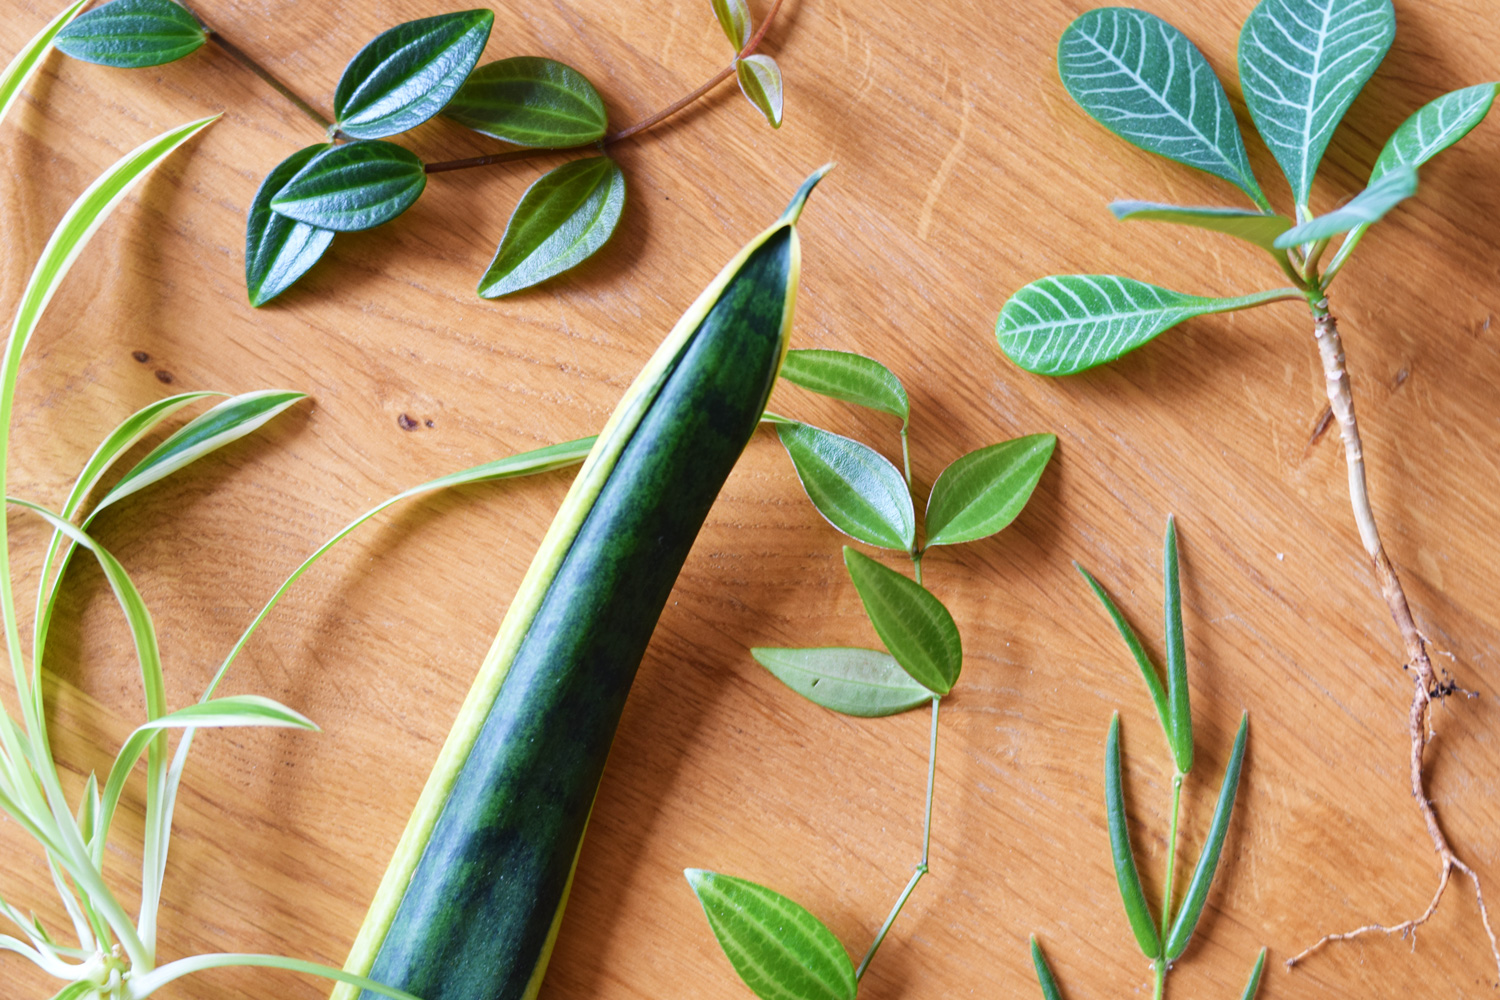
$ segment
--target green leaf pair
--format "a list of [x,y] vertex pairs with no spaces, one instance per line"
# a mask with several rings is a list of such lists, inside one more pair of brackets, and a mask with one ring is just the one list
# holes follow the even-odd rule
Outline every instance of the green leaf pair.
[[746,0],[711,0],[713,11],[725,35],[737,53],[734,65],[736,77],[743,95],[766,119],[773,128],[779,128],[782,122],[784,99],[784,87],[782,74],[775,60],[768,56],[760,54],[740,55],[751,41],[752,18]]

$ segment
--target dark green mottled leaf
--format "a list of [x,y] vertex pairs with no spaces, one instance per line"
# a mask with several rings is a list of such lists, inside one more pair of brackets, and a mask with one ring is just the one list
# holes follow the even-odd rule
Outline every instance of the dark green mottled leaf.
[[736,61],[736,74],[741,90],[752,105],[760,111],[774,128],[779,128],[782,122],[783,114],[784,93],[782,75],[779,67],[770,56],[754,54]]
[[1281,249],[1328,238],[1359,227],[1365,227],[1379,220],[1399,203],[1417,192],[1417,172],[1411,167],[1396,167],[1385,172],[1358,195],[1341,207],[1297,226],[1278,237],[1274,244]]
[[317,144],[299,151],[281,162],[266,176],[253,199],[247,216],[245,260],[247,294],[251,305],[258,307],[288,288],[320,258],[332,241],[334,232],[301,222],[271,210],[271,201],[300,170],[317,154],[330,147],[326,144]]
[[857,353],[815,349],[799,349],[788,351],[780,376],[794,384],[819,394],[891,414],[901,419],[904,427],[909,421],[909,402],[907,393],[899,379],[883,364]]
[[491,62],[475,70],[443,110],[443,115],[473,130],[520,146],[561,148],[598,142],[606,133],[607,113],[598,92],[581,73],[562,63],[547,58],[524,56]]
[[1161,956],[1162,946],[1156,924],[1145,897],[1129,837],[1124,791],[1119,736],[1119,716],[1116,712],[1111,723],[1107,740],[1105,772],[1105,790],[1107,818],[1113,863],[1124,908],[1139,946],[1147,958],[1155,960]]
[[909,551],[915,539],[915,514],[910,494],[901,472],[879,453],[857,441],[805,424],[778,425],[778,435],[792,460],[802,484],[818,511],[835,527],[859,541],[880,547]]
[[752,21],[746,0],[711,0],[714,13],[726,36],[737,52],[744,48],[749,38],[752,25]]
[[1276,237],[1288,230],[1294,224],[1285,216],[1229,207],[1184,206],[1138,201],[1117,201],[1110,204],[1110,209],[1119,220],[1155,221],[1186,225],[1231,235],[1266,249],[1273,250]]
[[488,39],[495,16],[490,10],[467,10],[409,21],[383,32],[362,49],[345,68],[336,89],[334,105],[338,128],[354,138],[378,139],[411,129],[439,113],[472,71]]
[[1028,502],[1055,448],[1056,436],[1049,434],[1038,434],[1007,441],[969,453],[949,465],[934,482],[926,511],[927,547],[973,541],[993,535],[1011,523]]
[[169,63],[190,54],[205,43],[208,35],[190,11],[171,0],[113,0],[78,17],[55,37],[55,47],[75,59],[117,68],[141,68]]
[[915,581],[846,546],[843,551],[845,564],[860,596],[868,617],[883,643],[903,669],[920,684],[939,695],[947,695],[959,676],[962,665],[962,649],[960,636],[951,614],[937,598]]
[[1044,1000],[1062,1000],[1060,989],[1041,949],[1036,936],[1032,935],[1030,939],[1030,948],[1034,969],[1037,976]]
[[790,688],[820,706],[848,715],[863,717],[881,717],[899,713],[927,703],[934,694],[915,681],[890,654],[876,650],[842,647],[808,648],[759,647],[751,649],[752,657]]
[[370,228],[393,219],[412,205],[425,187],[426,174],[421,160],[408,150],[388,142],[363,140],[332,147],[314,156],[270,201],[272,210],[300,222],[335,231],[356,231]]

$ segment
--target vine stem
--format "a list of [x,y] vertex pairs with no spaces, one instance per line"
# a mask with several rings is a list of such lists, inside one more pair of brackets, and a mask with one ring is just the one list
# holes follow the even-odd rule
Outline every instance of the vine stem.
[[333,130],[335,124],[292,90],[252,57],[222,34],[199,20],[211,41],[273,89],[326,132]]

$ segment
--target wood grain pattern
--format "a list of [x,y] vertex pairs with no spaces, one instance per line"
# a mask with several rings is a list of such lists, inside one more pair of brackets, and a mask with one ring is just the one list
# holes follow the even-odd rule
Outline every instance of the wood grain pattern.
[[[28,355],[14,434],[16,492],[55,504],[99,437],[124,414],[171,389],[297,387],[314,397],[266,429],[100,518],[98,536],[133,572],[158,619],[173,706],[195,697],[231,642],[289,570],[353,514],[426,477],[596,429],[660,337],[731,252],[778,212],[797,180],[829,158],[840,162],[803,217],[805,275],[794,345],[861,350],[891,365],[913,394],[912,456],[919,492],[958,454],[1018,434],[1055,431],[1060,449],[1028,510],[999,538],[929,555],[927,583],[956,613],[969,659],[942,724],[933,866],[862,985],[868,997],[1036,996],[1024,940],[1038,932],[1071,999],[1143,994],[1148,978],[1115,897],[1101,803],[1103,741],[1111,710],[1122,710],[1132,821],[1151,900],[1160,898],[1170,767],[1139,677],[1069,561],[1088,564],[1147,636],[1159,634],[1159,537],[1168,511],[1178,514],[1199,762],[1185,798],[1186,858],[1197,851],[1240,709],[1253,716],[1245,782],[1218,886],[1169,994],[1235,997],[1262,942],[1282,961],[1325,931],[1415,915],[1433,891],[1436,866],[1406,785],[1408,679],[1354,531],[1336,439],[1308,442],[1325,402],[1309,318],[1292,304],[1192,322],[1116,365],[1066,381],[1026,376],[1001,357],[991,331],[1008,292],[1050,271],[1114,271],[1204,294],[1241,293],[1279,280],[1255,251],[1203,233],[1112,221],[1110,198],[1221,203],[1229,186],[1135,151],[1087,120],[1055,79],[1054,42],[1084,2],[790,0],[765,43],[787,73],[786,126],[773,133],[730,88],[620,152],[631,194],[617,242],[573,275],[501,303],[472,294],[517,197],[552,160],[436,177],[416,207],[389,227],[340,239],[302,285],[258,312],[243,297],[242,222],[259,177],[318,130],[212,47],[163,68],[125,73],[51,57],[3,128],[0,303],[14,303],[52,226],[79,190],[118,155],[168,126],[222,110],[225,118],[155,173],[101,232],[60,291]],[[755,879],[797,898],[859,956],[918,858],[927,717],[847,721],[802,702],[749,659],[748,645],[874,643],[838,557],[841,538],[811,510],[773,436],[753,441],[698,542],[641,670],[613,754],[543,997],[743,997],[680,872],[700,865]],[[567,484],[560,475],[458,491],[384,516],[301,582],[231,674],[229,689],[279,697],[323,724],[321,735],[232,731],[200,738],[187,775],[166,891],[162,952],[265,950],[340,964],[456,707]],[[1438,710],[1430,783],[1453,841],[1500,896],[1500,593],[1491,576],[1500,559],[1500,323],[1500,127],[1493,120],[1424,170],[1422,194],[1371,235],[1336,288],[1379,518],[1422,627],[1474,698]],[[707,3],[504,2],[485,58],[547,54],[589,74],[619,125],[672,101],[729,58]],[[1440,93],[1493,76],[1500,22],[1473,0],[1399,1],[1396,45],[1335,138],[1313,208],[1324,211],[1358,190],[1384,139],[1408,113]],[[49,691],[72,788],[106,763],[141,711],[127,637],[97,569],[80,563],[69,574]],[[1495,972],[1465,884],[1414,942],[1370,939],[1267,977],[1264,998],[1489,996]],[[384,26],[447,9],[426,0],[345,5],[218,0],[201,13],[325,110],[344,61]],[[1156,5],[1228,77],[1248,0]],[[321,983],[249,970],[183,980],[163,997],[317,998]],[[0,823],[5,898],[60,919],[43,862],[11,823]],[[783,387],[772,406],[899,452],[891,421]],[[133,892],[141,793],[131,788],[107,865],[122,892]],[[494,145],[437,121],[409,137],[427,159],[480,154]],[[5,0],[0,51],[13,53],[54,11],[42,0]],[[47,997],[54,989],[21,961],[3,962],[7,997]],[[1251,158],[1273,200],[1287,200],[1270,154],[1251,139]],[[13,518],[18,551],[38,551],[36,524]]]

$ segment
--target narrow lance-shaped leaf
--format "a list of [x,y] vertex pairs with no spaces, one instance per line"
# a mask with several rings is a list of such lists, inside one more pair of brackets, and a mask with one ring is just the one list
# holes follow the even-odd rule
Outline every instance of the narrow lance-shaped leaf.
[[82,61],[118,68],[141,68],[165,64],[184,57],[201,47],[207,39],[207,32],[192,13],[173,0],[113,0],[79,17],[58,34],[55,44],[60,51]]
[[1033,965],[1036,973],[1044,1000],[1062,1000],[1062,996],[1055,978],[1034,934],[1030,937],[1030,948]]
[[539,57],[521,56],[488,63],[473,72],[443,110],[444,116],[480,133],[522,146],[559,148],[583,145],[598,141],[606,134],[607,114],[599,93],[582,73],[558,61]]
[[951,614],[935,596],[911,579],[846,546],[843,551],[845,564],[871,622],[882,642],[900,665],[916,681],[938,695],[948,695],[959,676],[962,665],[962,647],[959,633]]
[[752,657],[790,688],[809,700],[825,708],[848,715],[868,718],[889,716],[920,706],[931,700],[933,693],[915,681],[890,654],[875,650],[842,647],[802,648],[759,647],[750,649]]
[[780,439],[792,460],[803,486],[817,510],[837,529],[866,544],[905,551],[911,550],[915,536],[915,515],[911,497],[901,472],[879,453],[857,441],[806,424],[796,423],[777,426]]
[[421,159],[401,146],[377,140],[361,140],[328,148],[312,157],[269,202],[272,210],[297,221],[333,231],[361,231],[394,219],[412,205],[426,186],[426,173]]
[[997,321],[997,337],[1004,352],[1023,369],[1045,375],[1073,374],[1116,359],[1183,321],[1203,315],[1233,311],[1302,295],[1294,289],[1273,290],[1232,298],[1199,297],[1122,277],[1103,275],[1059,275],[1043,278],[1020,289],[1004,305]]
[[578,265],[599,250],[614,233],[624,209],[626,185],[623,172],[610,158],[602,156],[571,161],[539,178],[526,190],[512,215],[495,255],[478,286],[480,297],[495,298],[528,288]]
[[292,218],[272,210],[271,202],[314,156],[330,148],[328,144],[315,144],[292,154],[275,167],[263,180],[252,201],[247,215],[245,259],[246,287],[250,305],[259,307],[289,287],[319,260],[333,240],[334,232]]
[[1164,586],[1165,651],[1167,667],[1167,693],[1170,711],[1169,739],[1178,773],[1185,775],[1192,769],[1194,749],[1189,688],[1187,678],[1186,652],[1182,619],[1178,553],[1175,518],[1169,516],[1165,535],[1163,568]]
[[1172,736],[1171,711],[1165,688],[1155,666],[1145,650],[1137,634],[1102,585],[1081,565],[1075,561],[1074,566],[1081,573],[1096,596],[1103,605],[1130,651],[1147,686],[1155,707],[1160,725],[1169,748],[1175,750]]
[[1088,11],[1073,22],[1062,35],[1057,55],[1061,79],[1074,99],[1095,120],[1138,147],[1221,177],[1243,190],[1257,206],[1269,211],[1269,205],[1253,174],[1235,118],[1222,86],[1200,51],[1179,30],[1152,14],[1130,8],[1114,7]]
[[815,349],[795,349],[788,352],[781,371],[781,377],[791,383],[819,394],[890,414],[902,420],[904,428],[909,422],[910,410],[907,392],[898,377],[880,362],[857,353]]
[[713,933],[740,977],[761,1000],[854,1000],[857,986],[853,966],[845,950],[827,927],[806,909],[786,897],[753,882],[700,869],[688,869],[684,872],[706,915]]
[[334,108],[338,128],[347,135],[363,139],[378,139],[409,130],[436,115],[456,92],[473,69],[487,41],[494,21],[494,13],[488,10],[466,10],[406,22],[379,34],[350,61],[341,77],[335,93]]
[[746,0],[711,0],[714,13],[724,33],[737,52],[743,49],[748,41],[752,25],[752,19]]
[[927,547],[973,541],[993,535],[1008,526],[1019,514],[1029,500],[1055,448],[1057,438],[1050,434],[1037,434],[996,444],[967,454],[946,467],[933,484],[926,511]]
[[1228,831],[1239,783],[1248,730],[1248,713],[1243,713],[1206,839],[1178,914],[1172,924],[1166,943],[1166,959],[1174,962],[1185,950],[1198,923],[1216,872],[1217,866]]
[[1139,201],[1121,200],[1110,204],[1109,209],[1120,220],[1154,221],[1186,225],[1230,235],[1271,251],[1275,249],[1274,243],[1277,237],[1293,226],[1291,219],[1281,215],[1229,207],[1185,206]]
[[1260,951],[1244,990],[1241,996],[1241,1000],[1253,1000],[1258,993],[1264,969],[1265,962],[1267,955],[1267,949],[1263,947]]
[[1156,924],[1146,900],[1130,842],[1125,804],[1119,736],[1119,716],[1116,712],[1111,723],[1107,740],[1105,775],[1106,810],[1113,862],[1124,908],[1139,946],[1147,958],[1154,960],[1161,958],[1162,946]]
[[754,107],[762,113],[773,128],[781,127],[783,116],[784,92],[782,75],[778,65],[771,57],[759,54],[755,54],[736,60],[736,74],[742,92]]
[[1450,92],[1424,106],[1402,123],[1387,141],[1372,170],[1370,180],[1372,184],[1386,174],[1403,167],[1417,168],[1464,137],[1485,118],[1493,103],[1500,84],[1487,83]]
[[90,0],[77,0],[57,15],[15,55],[0,74],[0,122],[4,118],[25,86],[36,72],[58,33],[70,23]]
[[1340,208],[1312,219],[1288,231],[1276,239],[1276,247],[1285,248],[1327,238],[1360,227],[1365,227],[1381,219],[1400,202],[1415,194],[1417,189],[1417,172],[1410,167],[1399,167],[1385,173],[1362,192]]

